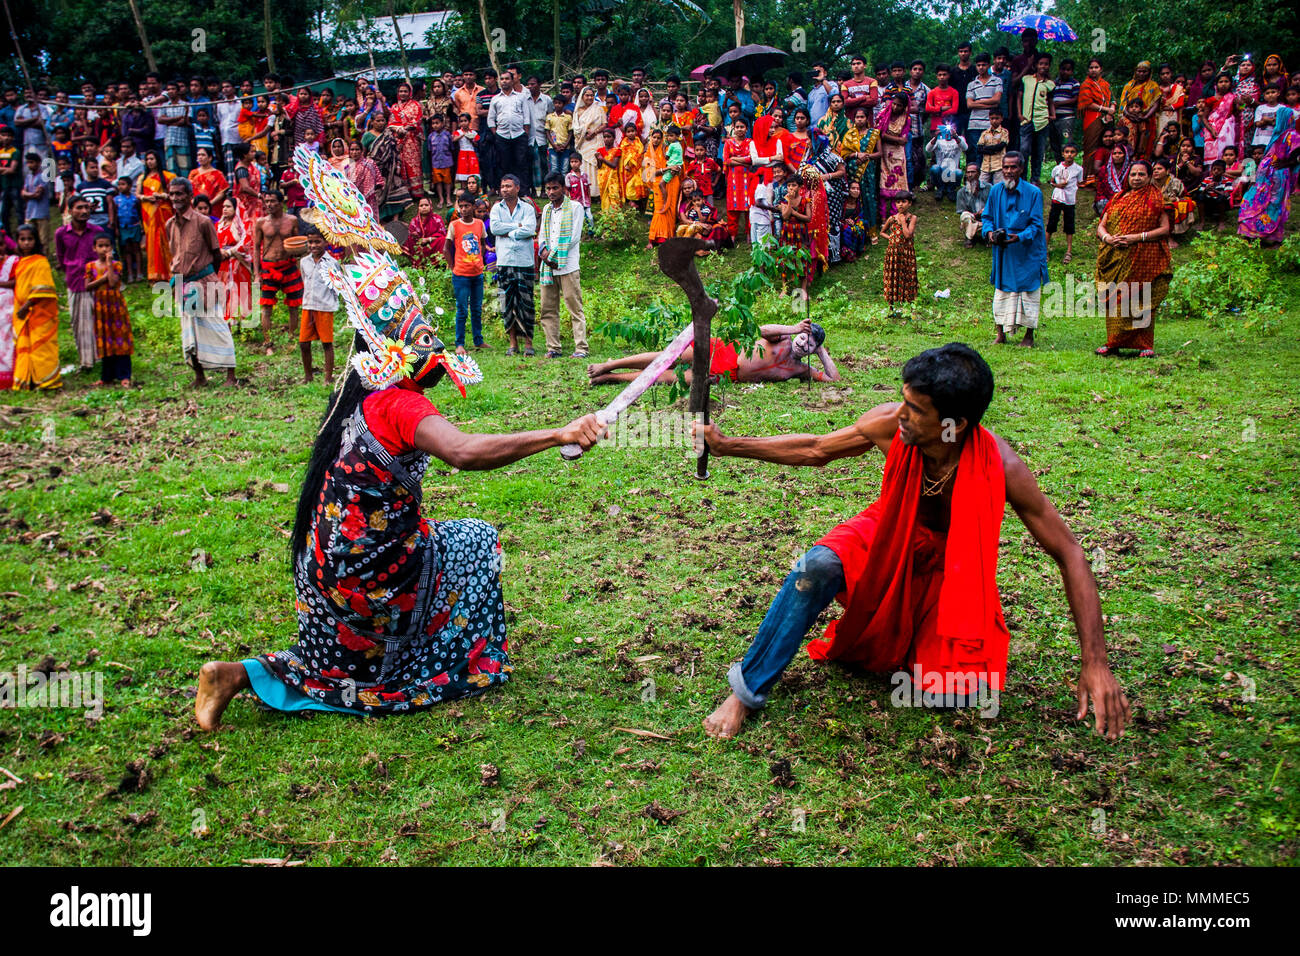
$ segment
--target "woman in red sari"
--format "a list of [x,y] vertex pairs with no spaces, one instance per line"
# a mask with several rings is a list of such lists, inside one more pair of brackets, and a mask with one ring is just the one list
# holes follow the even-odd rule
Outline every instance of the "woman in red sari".
[[420,148],[423,113],[420,104],[412,98],[410,85],[402,81],[398,87],[398,99],[390,108],[389,128],[399,139],[399,153],[406,181],[413,197],[417,197],[422,194],[423,177]]
[[1099,299],[1106,308],[1107,343],[1096,350],[1097,355],[1111,355],[1122,349],[1138,349],[1142,358],[1154,357],[1154,315],[1168,291],[1172,271],[1168,240],[1170,222],[1163,195],[1153,183],[1151,163],[1138,159],[1130,165],[1124,189],[1109,202],[1097,226],[1097,233],[1100,240],[1095,277]]
[[437,264],[441,261],[439,257],[446,242],[447,230],[443,219],[435,213],[432,200],[425,195],[418,200],[416,216],[410,221],[408,237],[403,246],[403,250],[412,265],[417,268],[422,268]]
[[753,189],[750,180],[754,178],[751,146],[752,142],[746,135],[746,125],[743,119],[738,119],[732,128],[732,135],[724,143],[723,162],[726,173],[726,192],[727,226],[733,240],[740,243],[748,234],[748,217]]
[[200,147],[196,152],[198,166],[189,172],[188,177],[193,187],[193,196],[204,195],[208,197],[212,209],[220,210],[222,204],[230,192],[229,183],[224,173],[213,165],[213,153],[205,147]]
[[252,315],[251,281],[252,243],[253,232],[246,227],[238,212],[238,205],[235,199],[227,198],[221,205],[221,215],[216,227],[218,239],[222,252],[232,252],[231,258],[222,258],[218,271],[225,298],[225,319],[232,328],[238,328],[240,322]]

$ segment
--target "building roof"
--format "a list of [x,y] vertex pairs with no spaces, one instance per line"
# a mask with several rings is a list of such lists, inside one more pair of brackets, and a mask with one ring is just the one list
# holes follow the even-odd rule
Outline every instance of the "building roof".
[[[351,21],[342,31],[334,24],[325,24],[323,31],[323,40],[332,47],[335,53],[342,56],[366,56],[372,51],[377,55],[384,53],[397,53],[399,49],[391,17],[381,16],[365,20]],[[439,29],[445,26],[448,20],[457,15],[455,11],[437,11],[396,16],[396,20],[402,35],[402,41],[408,53],[424,51],[433,48],[425,36],[431,29]],[[342,36],[336,42],[335,34],[342,32]]]

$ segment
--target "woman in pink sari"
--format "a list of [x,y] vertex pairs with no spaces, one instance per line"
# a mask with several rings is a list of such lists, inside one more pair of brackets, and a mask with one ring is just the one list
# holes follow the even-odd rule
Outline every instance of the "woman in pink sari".
[[888,107],[881,112],[877,125],[882,149],[879,177],[879,196],[880,218],[882,222],[897,212],[895,197],[909,193],[907,173],[907,158],[910,134],[909,97],[906,92],[898,92],[890,101]]
[[385,180],[374,161],[363,154],[362,147],[359,141],[354,139],[348,145],[348,153],[351,164],[348,171],[349,178],[361,193],[377,219],[379,212],[377,201],[378,190],[383,187]]
[[[20,258],[5,249],[0,251],[0,333],[0,390],[8,391],[13,388],[15,356],[14,309],[14,290],[16,283],[14,271]],[[9,242],[8,236],[3,236],[5,243]]]
[[1239,109],[1236,98],[1232,91],[1232,79],[1227,73],[1221,73],[1217,78],[1213,95],[1201,101],[1197,106],[1204,132],[1204,161],[1206,166],[1220,158],[1225,147],[1238,145],[1239,120],[1238,115]]
[[423,176],[420,149],[423,113],[420,104],[412,98],[411,88],[405,81],[398,85],[398,100],[390,107],[389,129],[399,138],[399,152],[405,178],[413,198],[418,198],[422,193]]

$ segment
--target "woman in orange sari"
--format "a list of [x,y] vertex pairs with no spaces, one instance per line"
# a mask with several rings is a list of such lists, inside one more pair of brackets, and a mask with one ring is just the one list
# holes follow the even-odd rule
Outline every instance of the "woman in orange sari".
[[170,281],[171,254],[167,237],[166,225],[173,215],[173,210],[167,195],[167,184],[175,177],[164,169],[158,151],[145,152],[145,171],[141,176],[136,188],[137,197],[141,200],[142,219],[144,231],[148,278],[152,281]]
[[1102,144],[1103,134],[1108,124],[1113,123],[1115,112],[1110,85],[1103,77],[1103,68],[1100,60],[1094,56],[1089,62],[1086,77],[1080,86],[1077,107],[1082,119],[1083,142],[1082,163],[1085,175],[1085,181],[1094,180],[1097,174],[1095,155]]
[[1138,63],[1134,71],[1133,79],[1123,87],[1120,97],[1122,113],[1121,120],[1130,132],[1130,142],[1134,155],[1145,159],[1152,155],[1157,130],[1156,119],[1161,93],[1160,88],[1151,77],[1152,71],[1151,63],[1145,60]]
[[1124,189],[1109,201],[1098,223],[1097,233],[1100,240],[1095,277],[1099,301],[1105,303],[1107,340],[1095,353],[1102,356],[1114,354],[1121,349],[1137,349],[1144,358],[1154,357],[1154,314],[1167,294],[1172,273],[1169,245],[1170,221],[1162,191],[1152,182],[1152,165],[1140,158],[1131,164]]
[[642,179],[649,184],[653,205],[653,212],[649,230],[648,249],[657,242],[673,237],[676,230],[681,181],[680,170],[663,186],[666,197],[661,197],[656,172],[667,169],[667,157],[663,142],[663,132],[657,129],[652,132],[643,167]]
[[36,228],[29,223],[18,227],[16,238],[20,259],[14,270],[15,285],[13,318],[15,354],[13,381],[13,390],[54,390],[62,387],[58,359],[58,299],[51,268],[43,253]]

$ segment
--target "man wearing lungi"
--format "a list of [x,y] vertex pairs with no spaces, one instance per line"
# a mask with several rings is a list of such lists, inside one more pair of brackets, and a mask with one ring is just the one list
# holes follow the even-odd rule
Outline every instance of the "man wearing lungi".
[[1003,181],[994,185],[982,214],[981,235],[992,247],[991,283],[994,287],[993,314],[997,332],[994,344],[1006,344],[1007,336],[1020,326],[1026,331],[1019,345],[1030,347],[1034,345],[1034,331],[1038,325],[1042,284],[1048,280],[1048,262],[1042,210],[1043,200],[1041,189],[1022,179],[1024,164],[1020,152],[1008,151],[1002,159]]

